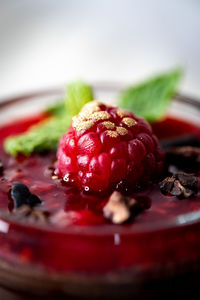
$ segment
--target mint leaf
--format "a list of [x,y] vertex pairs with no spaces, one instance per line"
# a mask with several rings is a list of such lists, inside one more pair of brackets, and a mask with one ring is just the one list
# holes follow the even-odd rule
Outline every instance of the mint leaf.
[[47,108],[46,111],[48,113],[55,116],[60,116],[66,113],[66,109],[64,101],[60,102],[62,101],[58,101],[57,103]]
[[91,86],[88,85],[82,81],[79,80],[71,83],[67,86],[65,95],[64,100],[60,101],[59,101],[55,104],[47,108],[46,111],[47,112],[51,114],[56,116],[60,116],[66,113],[70,114],[73,116],[79,113],[80,109],[88,102],[93,100],[93,92]]
[[82,82],[78,81],[68,85],[67,89],[67,93],[64,101],[60,102],[46,110],[53,115],[52,117],[35,125],[30,127],[28,131],[22,134],[16,136],[12,136],[7,138],[4,143],[4,147],[6,152],[14,156],[16,156],[20,153],[27,155],[29,155],[34,152],[38,152],[38,153],[50,150],[56,149],[59,140],[61,136],[65,133],[69,126],[71,122],[72,117],[79,112],[82,106],[93,99],[92,88]]
[[92,88],[88,85],[87,85],[82,81],[77,81],[72,83],[67,86],[65,101],[65,105],[68,112],[73,116],[79,113],[80,109],[88,102],[93,100],[93,95]]
[[4,147],[7,153],[12,154],[10,155],[16,156],[21,153],[27,156],[34,152],[38,152],[38,153],[50,150],[56,149],[59,140],[62,135],[67,129],[71,122],[71,118],[66,119],[66,118],[52,118],[33,126],[26,132],[22,134],[16,136],[12,136],[7,138],[4,143]]
[[172,71],[153,78],[136,86],[130,87],[120,93],[119,98],[119,106],[125,109],[131,110],[134,114],[144,118],[150,122],[157,121],[163,118],[170,103],[170,101],[174,95],[177,89],[178,84],[182,75],[182,69],[177,69]]

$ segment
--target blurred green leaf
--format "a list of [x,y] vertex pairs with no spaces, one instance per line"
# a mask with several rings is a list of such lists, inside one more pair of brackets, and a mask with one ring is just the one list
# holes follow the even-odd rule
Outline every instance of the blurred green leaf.
[[66,110],[73,116],[79,113],[80,109],[88,102],[93,100],[93,92],[91,87],[83,82],[84,81],[77,81],[68,85],[67,88],[66,92],[65,101]]
[[29,155],[34,152],[43,152],[49,150],[56,149],[58,142],[60,138],[68,128],[71,122],[72,117],[79,112],[83,105],[93,99],[92,88],[84,83],[79,81],[78,82],[74,82],[68,85],[66,95],[64,101],[60,102],[46,110],[53,115],[52,117],[40,123],[33,126],[26,132],[22,134],[16,136],[8,137],[5,141],[4,145],[6,152],[14,156],[16,156],[20,153],[27,155]]
[[181,69],[175,69],[175,70],[155,77],[142,83],[132,87],[130,87],[121,92],[119,96],[119,106],[125,109],[131,110],[134,114],[144,118],[150,122],[157,121],[163,118],[170,103],[170,101],[173,97],[177,89],[178,84],[181,78],[183,73]]

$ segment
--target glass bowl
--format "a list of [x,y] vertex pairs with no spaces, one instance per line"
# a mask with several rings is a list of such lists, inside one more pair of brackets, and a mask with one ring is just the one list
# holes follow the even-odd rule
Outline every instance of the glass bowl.
[[[63,295],[80,299],[129,299],[133,297],[148,299],[163,296],[163,291],[167,295],[189,291],[191,293],[200,283],[200,279],[197,275],[200,269],[200,210],[179,215],[170,219],[144,224],[144,226],[133,226],[129,228],[117,225],[113,226],[106,225],[102,227],[83,227],[75,226],[70,229],[63,230],[46,226],[34,226],[11,220],[4,213],[0,213],[0,284],[7,288],[32,294],[45,296],[54,295]],[[62,90],[56,89],[22,96],[6,100],[0,103],[0,127],[10,121],[42,111],[47,105],[52,104],[62,96]],[[177,95],[171,105],[168,114],[200,126],[200,101]],[[94,85],[96,99],[111,103],[115,102],[117,92],[121,89],[120,85],[116,86]]]

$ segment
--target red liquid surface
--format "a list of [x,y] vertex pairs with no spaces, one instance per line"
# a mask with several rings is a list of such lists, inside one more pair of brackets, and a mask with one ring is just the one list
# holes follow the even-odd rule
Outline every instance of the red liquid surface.
[[[55,152],[40,155],[36,154],[29,157],[20,157],[16,159],[7,155],[3,149],[3,140],[7,136],[25,131],[31,125],[37,122],[45,117],[42,115],[13,123],[0,128],[0,157],[4,166],[4,172],[0,179],[0,210],[8,212],[12,205],[9,199],[8,194],[13,182],[23,182],[30,188],[31,192],[37,194],[43,202],[39,209],[47,211],[54,215],[58,212],[66,213],[67,223],[61,229],[51,224],[47,225],[49,229],[10,222],[8,232],[0,232],[0,257],[7,260],[28,265],[35,264],[52,270],[67,271],[85,271],[100,272],[117,270],[122,268],[142,266],[147,269],[156,264],[176,262],[181,254],[181,261],[186,261],[189,257],[195,260],[199,257],[200,245],[191,251],[191,245],[198,242],[195,237],[195,230],[200,230],[200,223],[193,231],[191,236],[183,226],[178,227],[179,233],[176,232],[176,226],[186,213],[200,212],[200,194],[190,199],[179,200],[175,197],[167,197],[161,194],[156,184],[139,194],[146,195],[151,198],[152,202],[151,208],[136,216],[130,224],[118,226],[111,224],[103,218],[101,208],[106,198],[84,194],[71,187],[64,185],[58,180],[52,179],[52,170],[56,156]],[[153,125],[154,131],[160,139],[188,133],[200,134],[200,128],[185,122],[168,117],[165,121]],[[163,224],[169,224],[170,230],[162,230]],[[171,244],[173,250],[170,255],[166,254]],[[190,245],[185,244],[188,237]],[[148,232],[150,228],[154,230]]]

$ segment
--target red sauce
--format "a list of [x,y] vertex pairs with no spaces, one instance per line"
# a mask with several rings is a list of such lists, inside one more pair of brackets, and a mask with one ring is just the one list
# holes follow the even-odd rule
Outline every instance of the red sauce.
[[14,121],[8,124],[2,128],[0,128],[0,142],[2,145],[3,139],[10,135],[14,135],[25,132],[29,127],[47,118],[49,116],[45,113],[42,113],[37,115],[31,116],[28,118],[23,118],[18,121]]
[[178,120],[172,117],[168,117],[162,121],[155,123],[152,124],[152,128],[157,137],[161,139],[172,138],[181,135],[192,134],[196,134],[199,138],[200,132],[200,128],[190,123],[186,122],[182,120]]
[[[141,193],[149,196],[152,200],[151,208],[138,215],[131,224],[118,226],[110,224],[105,226],[107,222],[103,217],[101,211],[102,201],[107,200],[94,196],[85,195],[69,186],[62,185],[59,180],[52,179],[52,170],[56,155],[55,151],[44,155],[35,154],[30,157],[21,157],[16,159],[7,155],[3,149],[3,141],[6,136],[24,131],[31,125],[39,121],[43,116],[37,116],[30,119],[24,119],[0,128],[0,154],[4,167],[4,172],[0,179],[0,210],[9,211],[9,202],[8,193],[13,182],[23,182],[29,187],[31,191],[39,196],[43,202],[40,209],[49,211],[52,215],[59,211],[74,213],[69,217],[70,223],[67,227],[65,232],[59,234],[54,231],[45,231],[35,228],[11,223],[5,240],[4,234],[0,232],[0,255],[10,261],[20,261],[27,265],[32,263],[42,265],[48,268],[63,271],[69,270],[80,271],[108,271],[131,266],[143,264],[143,267],[148,268],[156,263],[171,262],[171,258],[166,252],[173,244],[174,250],[173,259],[178,259],[181,252],[181,259],[186,259],[193,247],[191,245],[197,241],[190,236],[190,245],[182,250],[185,237],[180,241],[175,232],[164,231],[160,233],[161,228],[157,228],[157,234],[146,233],[147,228],[153,223],[165,221],[189,212],[195,212],[200,210],[200,196],[198,195],[190,199],[179,200],[174,197],[167,197],[161,194],[155,185]],[[158,134],[159,138],[166,138],[176,135],[188,133],[200,133],[200,129],[188,123],[171,118],[168,118],[160,123],[153,124],[154,131]],[[69,229],[75,225],[98,225],[88,237],[89,226],[79,228],[77,232],[69,233]],[[199,251],[196,247],[192,254],[194,259],[199,257]],[[48,225],[52,229],[53,225]],[[145,251],[147,246],[149,250]]]
[[[0,129],[0,158],[2,159],[4,167],[4,173],[1,178],[0,193],[0,209],[8,210],[9,205],[8,192],[12,185],[12,182],[21,182],[25,184],[30,188],[31,192],[37,194],[43,201],[42,209],[54,214],[59,211],[73,212],[72,217],[68,216],[69,223],[82,225],[91,224],[98,224],[109,223],[102,217],[102,206],[107,197],[90,195],[84,193],[72,187],[64,185],[58,180],[52,179],[52,172],[57,153],[54,151],[41,155],[35,154],[29,157],[22,157],[14,158],[9,156],[4,152],[2,140],[7,136],[25,131],[28,127],[44,118],[44,114],[30,118],[15,122]],[[150,209],[137,216],[132,224],[127,226],[134,226],[134,228],[140,227],[142,224],[147,223],[155,222],[156,220],[169,219],[174,216],[188,212],[191,212],[200,209],[200,197],[196,196],[191,199],[186,199],[180,202],[176,197],[166,197],[161,194],[156,185],[155,184],[140,194],[149,196],[152,201],[152,205]],[[170,118],[164,121],[153,124],[154,131],[161,138],[167,138],[185,133],[200,132],[199,128],[188,123]]]

